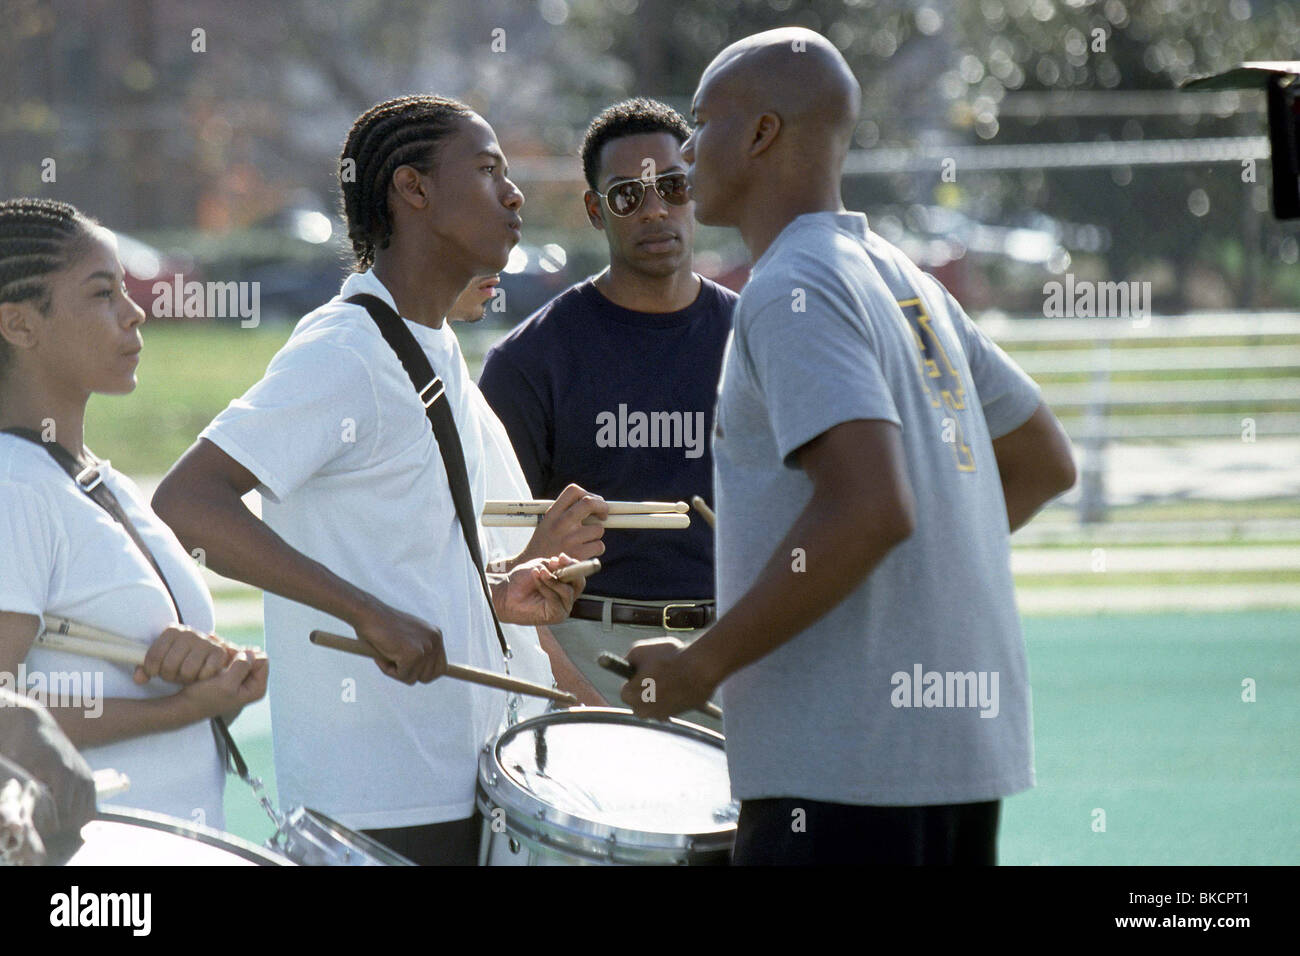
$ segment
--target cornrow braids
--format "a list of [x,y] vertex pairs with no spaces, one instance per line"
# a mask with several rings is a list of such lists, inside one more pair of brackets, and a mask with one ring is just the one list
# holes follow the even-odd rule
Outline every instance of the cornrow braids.
[[597,176],[602,148],[609,141],[636,134],[666,132],[674,136],[680,145],[690,136],[690,129],[682,115],[665,103],[645,98],[634,98],[617,103],[605,109],[593,119],[586,132],[580,148],[580,155],[586,180],[591,190],[597,190]]
[[387,189],[398,166],[408,165],[427,175],[434,167],[438,145],[473,110],[461,101],[434,95],[401,96],[378,104],[359,116],[351,128],[341,154],[339,174],[343,208],[358,272],[373,267],[376,250],[388,247],[393,229]]
[[[43,314],[50,308],[51,289],[48,282],[49,276],[67,266],[76,255],[81,242],[96,223],[69,204],[45,199],[21,198],[0,202],[0,303],[17,303],[33,301]],[[11,355],[8,345],[0,337],[0,372],[8,365]]]

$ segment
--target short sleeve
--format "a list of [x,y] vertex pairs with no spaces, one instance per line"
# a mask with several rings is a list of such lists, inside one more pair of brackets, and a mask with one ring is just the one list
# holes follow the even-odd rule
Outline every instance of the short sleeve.
[[292,342],[273,358],[264,377],[225,409],[199,436],[215,444],[255,475],[271,500],[282,500],[318,472],[350,454],[363,462],[376,445],[378,422],[377,402],[370,374],[361,356],[346,346],[319,340],[297,344]]
[[738,312],[735,343],[762,393],[779,453],[787,467],[798,468],[794,453],[805,444],[839,424],[860,419],[902,423],[865,322],[846,304],[855,300],[846,295],[833,296],[814,282],[794,282],[789,296],[773,299],[741,320]]
[[991,440],[1003,437],[1026,422],[1041,403],[1041,389],[1009,356],[970,319],[956,300],[937,279],[929,276],[946,304],[954,330],[960,339],[982,407]]
[[0,482],[0,611],[41,617],[49,606],[59,550],[60,535],[56,517],[44,497],[32,488],[12,482]]
[[543,498],[551,480],[552,470],[550,405],[542,400],[535,385],[515,362],[499,348],[493,348],[485,358],[478,385],[485,399],[504,427],[532,494]]

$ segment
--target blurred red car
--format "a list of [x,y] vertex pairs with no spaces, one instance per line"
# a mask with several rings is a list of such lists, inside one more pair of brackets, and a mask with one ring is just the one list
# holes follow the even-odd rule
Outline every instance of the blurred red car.
[[168,290],[165,294],[169,296],[179,274],[182,282],[196,280],[201,281],[201,277],[197,274],[193,257],[175,252],[165,253],[135,238],[122,233],[116,233],[119,255],[125,274],[125,284],[129,297],[143,308],[151,320],[157,316],[153,306],[156,296],[154,290],[157,282],[166,282]]

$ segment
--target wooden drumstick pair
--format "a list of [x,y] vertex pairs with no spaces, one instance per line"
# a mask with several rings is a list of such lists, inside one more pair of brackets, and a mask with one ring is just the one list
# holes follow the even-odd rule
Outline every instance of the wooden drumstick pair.
[[[593,517],[588,518],[582,523],[591,525],[600,524],[609,529],[630,530],[678,530],[690,527],[689,507],[685,502],[623,501],[608,501],[609,516],[603,520]],[[485,527],[535,527],[555,500],[529,500],[525,501],[488,501],[485,505],[482,522]]]

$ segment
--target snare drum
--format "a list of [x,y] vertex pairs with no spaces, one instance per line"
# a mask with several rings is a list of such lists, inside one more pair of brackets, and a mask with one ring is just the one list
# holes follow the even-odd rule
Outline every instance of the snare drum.
[[62,864],[69,866],[292,866],[292,862],[284,857],[234,835],[161,814],[132,809],[117,808],[110,810],[101,810],[97,817],[84,825],[80,833],[82,842]]
[[732,799],[721,734],[678,720],[657,724],[636,719],[629,711],[607,708],[581,708],[551,713],[522,722],[500,734],[481,754],[477,802],[484,819],[479,865],[727,865],[735,836],[738,806]]
[[311,866],[415,866],[411,861],[365,835],[352,830],[319,812],[300,806],[289,813],[280,829],[267,843],[296,863]]

